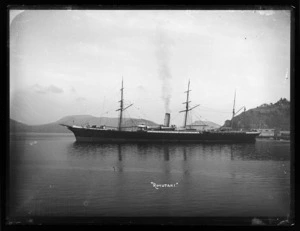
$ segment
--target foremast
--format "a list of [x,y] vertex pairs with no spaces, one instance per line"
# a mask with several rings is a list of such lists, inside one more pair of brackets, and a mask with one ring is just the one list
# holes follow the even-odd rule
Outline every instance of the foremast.
[[124,90],[123,83],[123,79],[122,77],[122,82],[120,92],[121,90],[121,100],[119,101],[120,103],[120,108],[115,111],[120,111],[119,120],[118,126],[118,130],[120,131],[122,130],[122,126],[123,112],[125,110],[131,106],[134,104],[132,104],[130,105],[125,108],[124,107],[123,91]]
[[188,113],[190,111],[195,108],[199,106],[199,104],[191,108],[189,108],[189,103],[192,101],[189,101],[189,92],[191,91],[190,88],[190,81],[189,79],[188,86],[188,90],[183,93],[186,93],[187,95],[186,102],[183,102],[183,104],[186,104],[186,109],[179,112],[182,113],[180,112],[185,112],[184,123],[184,128],[186,128]]

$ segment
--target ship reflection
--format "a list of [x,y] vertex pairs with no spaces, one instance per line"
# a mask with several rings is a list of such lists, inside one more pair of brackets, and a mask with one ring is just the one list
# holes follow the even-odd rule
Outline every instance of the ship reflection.
[[187,147],[184,145],[178,145],[166,144],[162,145],[142,144],[106,144],[84,143],[75,142],[69,145],[69,152],[74,156],[80,156],[84,158],[90,157],[98,155],[102,155],[104,156],[111,152],[113,152],[117,153],[117,157],[118,161],[123,161],[124,152],[125,153],[129,152],[127,150],[137,149],[135,153],[137,153],[142,159],[146,159],[150,156],[154,155],[158,157],[163,156],[163,160],[167,162],[172,160],[172,158],[178,158],[177,152],[182,153],[182,160],[186,161],[188,160],[187,155]]
[[122,147],[119,143],[118,146],[118,161],[116,161],[116,165],[117,169],[119,172],[123,172],[123,168],[122,157]]
[[184,176],[188,176],[190,175],[190,171],[189,170],[190,168],[189,164],[187,160],[187,149],[184,145],[182,152],[183,152],[183,160],[184,160],[182,164],[182,168],[183,174]]
[[131,143],[117,144],[106,144],[80,143],[74,142],[69,145],[68,149],[69,154],[74,157],[87,159],[90,158],[107,158],[111,159],[116,158],[115,160],[119,162],[124,162],[124,158],[128,156],[139,161],[155,160],[161,160],[165,162],[176,162],[181,160],[185,162],[190,162],[196,159],[201,159],[206,160],[208,159],[217,161],[218,159],[234,161],[241,160],[290,160],[290,148],[289,144],[280,144],[268,142],[257,142],[254,144],[135,144]]
[[188,161],[187,160],[186,147],[183,147],[183,155],[184,161]]
[[173,144],[155,144],[157,145],[151,144],[138,144],[136,145],[137,149],[137,153],[144,159],[146,159],[150,156],[154,155],[158,158],[164,157],[163,158],[163,160],[167,162],[173,160],[173,158],[178,158],[177,152],[178,154],[178,152],[182,153],[183,160],[186,161],[187,157],[186,146],[182,144],[183,145]]
[[121,161],[122,161],[122,147],[119,143],[118,148],[118,160]]
[[168,146],[164,146],[163,151],[164,149],[164,159],[165,161],[169,161],[170,159],[170,153],[169,155],[170,148]]

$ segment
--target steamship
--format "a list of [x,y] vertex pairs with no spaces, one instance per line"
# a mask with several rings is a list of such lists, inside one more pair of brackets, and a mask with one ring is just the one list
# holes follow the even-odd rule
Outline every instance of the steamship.
[[126,107],[123,104],[123,92],[124,88],[122,79],[121,93],[120,108],[116,111],[120,111],[118,124],[118,128],[108,128],[105,126],[84,126],[60,124],[60,125],[65,126],[74,133],[77,142],[113,143],[130,142],[163,142],[184,142],[201,143],[205,142],[226,143],[242,143],[255,142],[256,138],[260,133],[255,131],[235,131],[223,128],[213,131],[200,131],[188,127],[187,122],[188,112],[200,105],[197,105],[190,108],[189,103],[192,101],[189,101],[190,81],[188,83],[188,88],[185,92],[187,95],[185,103],[185,110],[179,111],[185,113],[184,120],[184,125],[182,128],[178,128],[174,125],[170,125],[170,113],[166,113],[165,116],[164,125],[156,126],[148,126],[144,124],[137,125],[135,130],[126,130],[122,128],[123,111],[132,106],[132,104]]

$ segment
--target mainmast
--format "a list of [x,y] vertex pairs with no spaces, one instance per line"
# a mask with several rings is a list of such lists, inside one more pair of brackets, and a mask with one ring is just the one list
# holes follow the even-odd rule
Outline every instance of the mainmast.
[[120,91],[121,89],[121,100],[119,101],[120,103],[120,108],[115,111],[120,111],[119,122],[118,126],[118,130],[121,131],[122,127],[122,123],[123,111],[127,109],[128,108],[134,104],[132,104],[130,105],[125,108],[123,108],[124,104],[123,103],[124,99],[123,101],[123,88],[124,90],[123,83],[123,77],[122,79],[122,83]]
[[191,108],[189,108],[189,103],[192,101],[189,101],[189,92],[191,91],[190,88],[190,81],[189,79],[188,86],[188,90],[184,92],[187,93],[187,97],[186,102],[183,102],[183,104],[186,104],[186,109],[179,112],[185,112],[184,127],[185,129],[186,127],[187,121],[188,111],[189,111],[197,107],[198,106],[200,105],[197,105]]
[[122,79],[122,83],[120,91],[121,89],[121,100],[119,101],[120,103],[120,109],[117,110],[120,110],[120,114],[119,121],[118,130],[121,131],[122,120],[123,112],[123,88],[124,90],[123,85],[123,77]]

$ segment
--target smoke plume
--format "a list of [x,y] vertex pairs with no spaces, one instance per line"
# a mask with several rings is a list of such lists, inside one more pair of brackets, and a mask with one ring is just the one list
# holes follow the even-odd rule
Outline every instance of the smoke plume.
[[171,40],[167,35],[167,33],[165,29],[164,29],[162,25],[156,27],[157,28],[156,55],[158,64],[158,75],[162,82],[162,93],[161,98],[162,98],[164,102],[165,112],[170,112],[170,107],[169,109],[171,98],[171,79],[172,77],[169,65],[170,54]]

